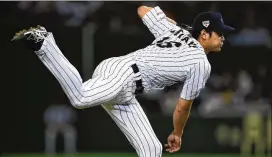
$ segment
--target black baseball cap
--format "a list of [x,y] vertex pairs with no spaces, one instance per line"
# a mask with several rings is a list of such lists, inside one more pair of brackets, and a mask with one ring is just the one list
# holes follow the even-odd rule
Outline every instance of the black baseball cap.
[[236,28],[230,27],[232,26],[225,25],[221,14],[218,12],[208,11],[210,12],[204,12],[196,16],[193,23],[192,30],[195,31],[199,31],[203,29],[207,29],[208,30],[213,31],[224,34],[225,33],[227,33],[232,31]]

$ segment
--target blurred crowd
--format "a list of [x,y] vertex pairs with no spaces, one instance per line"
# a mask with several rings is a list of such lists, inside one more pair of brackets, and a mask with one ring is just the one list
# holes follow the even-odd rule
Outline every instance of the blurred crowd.
[[272,18],[269,19],[271,2],[247,2],[249,3],[237,2],[234,3],[230,2],[187,2],[183,1],[170,3],[161,1],[120,2],[87,1],[78,2],[64,1],[20,1],[22,2],[7,3],[0,8],[12,14],[8,15],[4,15],[3,19],[6,19],[10,24],[9,17],[15,14],[20,15],[20,13],[29,14],[29,20],[31,20],[35,14],[35,17],[44,20],[50,20],[54,23],[71,27],[80,27],[87,23],[92,22],[96,24],[99,29],[105,30],[109,30],[122,33],[134,33],[134,34],[142,32],[144,26],[139,24],[140,19],[137,16],[137,9],[140,5],[155,6],[160,6],[165,12],[167,16],[175,20],[179,23],[192,24],[194,17],[201,12],[209,10],[212,11],[220,11],[224,18],[225,22],[230,23],[236,28],[237,33],[229,37],[230,44],[237,46],[264,46],[270,49],[272,41],[271,38]]
[[160,6],[165,12],[167,16],[179,22],[191,25],[194,17],[199,13],[207,10],[216,11],[220,11],[224,18],[225,22],[230,23],[237,28],[237,33],[229,38],[233,45],[240,45],[253,46],[260,45],[271,48],[271,36],[272,20],[268,17],[271,13],[270,8],[272,2],[250,2],[246,3],[240,2],[202,2],[188,1],[172,2],[170,3],[161,1],[157,1],[115,2],[91,1],[86,1],[80,2],[76,1],[70,2],[72,1],[20,1],[22,2],[7,3],[6,5],[2,5],[3,9],[11,13],[18,13],[22,12],[26,13],[39,15],[39,18],[44,19],[43,15],[49,16],[48,15],[52,14],[52,21],[63,24],[70,27],[77,27],[89,22],[93,22],[101,29],[109,29],[113,31],[118,31],[121,33],[129,32],[130,33],[137,33],[141,32],[142,25],[139,25],[139,19],[136,13],[137,8],[141,5],[154,6]]
[[[197,2],[193,1],[167,2],[157,1],[117,2],[89,1],[80,2],[74,1],[39,1],[35,2],[29,1],[23,1],[19,2],[9,3],[1,6],[8,11],[7,12],[19,15],[22,13],[30,15],[28,19],[31,23],[32,18],[39,18],[42,25],[42,20],[49,20],[57,24],[64,25],[68,27],[80,27],[89,22],[95,23],[98,29],[102,30],[106,30],[119,33],[127,33],[134,34],[143,33],[145,29],[137,15],[137,9],[140,5],[155,6],[160,6],[165,12],[167,16],[179,22],[191,25],[193,19],[198,13],[209,10],[218,11],[222,13],[225,22],[235,26],[236,32],[230,36],[228,36],[229,42],[232,46],[260,46],[271,49],[272,45],[271,35],[272,29],[272,18],[269,18],[272,12],[270,8],[272,2]],[[212,73],[205,89],[201,94],[194,108],[199,114],[206,115],[210,115],[214,113],[220,114],[226,111],[226,106],[234,108],[240,111],[249,107],[249,104],[262,104],[253,106],[263,107],[263,110],[267,110],[266,104],[271,107],[272,95],[271,83],[267,76],[271,74],[268,66],[260,64],[250,71],[245,69],[241,69],[234,72],[225,71],[220,73]],[[179,85],[167,88],[161,92],[156,91],[146,96],[151,100],[156,100],[161,106],[161,111],[168,115],[172,113],[176,100],[178,94],[181,89]],[[9,20],[9,16],[14,16],[9,14],[4,17],[7,23],[13,23]],[[154,94],[158,98],[158,94],[161,94],[161,99],[154,98]],[[233,110],[229,111],[233,114]]]

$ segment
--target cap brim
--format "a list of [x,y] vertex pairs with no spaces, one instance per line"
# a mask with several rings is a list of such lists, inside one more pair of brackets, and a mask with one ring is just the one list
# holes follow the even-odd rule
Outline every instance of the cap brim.
[[222,30],[224,32],[230,32],[235,30],[235,28],[227,25],[223,25]]

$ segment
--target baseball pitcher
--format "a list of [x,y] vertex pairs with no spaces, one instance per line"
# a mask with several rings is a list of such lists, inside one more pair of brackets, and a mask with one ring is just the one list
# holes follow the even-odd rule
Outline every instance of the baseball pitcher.
[[162,146],[155,134],[146,115],[134,95],[171,85],[177,82],[184,82],[173,116],[173,131],[169,136],[165,145],[167,151],[171,153],[179,150],[181,146],[181,141],[185,125],[188,118],[193,101],[204,87],[206,82],[210,75],[211,67],[206,55],[211,51],[216,52],[220,51],[224,41],[223,33],[226,33],[235,29],[224,24],[221,14],[217,12],[205,12],[198,15],[195,19],[190,32],[183,27],[177,26],[176,22],[166,17],[163,11],[158,6],[153,8],[142,6],[138,8],[138,14],[143,22],[154,36],[155,40],[148,46],[123,56],[108,58],[101,62],[96,68],[91,79],[83,82],[79,72],[75,68],[66,58],[59,48],[51,32],[47,32],[45,28],[40,26],[21,31],[14,36],[13,40],[24,39],[42,62],[55,77],[58,81],[71,103],[75,108],[82,109],[92,107],[100,104],[112,118],[127,138],[136,151],[139,157],[161,157],[162,153]]

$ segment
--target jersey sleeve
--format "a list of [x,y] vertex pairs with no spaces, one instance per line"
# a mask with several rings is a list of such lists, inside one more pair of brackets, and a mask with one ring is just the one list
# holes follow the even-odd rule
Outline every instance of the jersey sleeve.
[[184,85],[182,89],[180,97],[183,99],[188,100],[192,100],[198,97],[201,91],[205,86],[206,82],[210,75],[211,67],[209,62],[205,60],[201,60],[203,61],[200,61],[190,68],[192,69],[190,70],[186,80],[185,79]]
[[163,34],[164,32],[169,30],[176,26],[176,25],[172,24],[174,23],[169,22],[165,14],[160,8],[160,7],[157,6],[153,8],[148,12],[144,15],[142,19],[144,24],[147,26],[150,31],[155,37],[156,38]]

